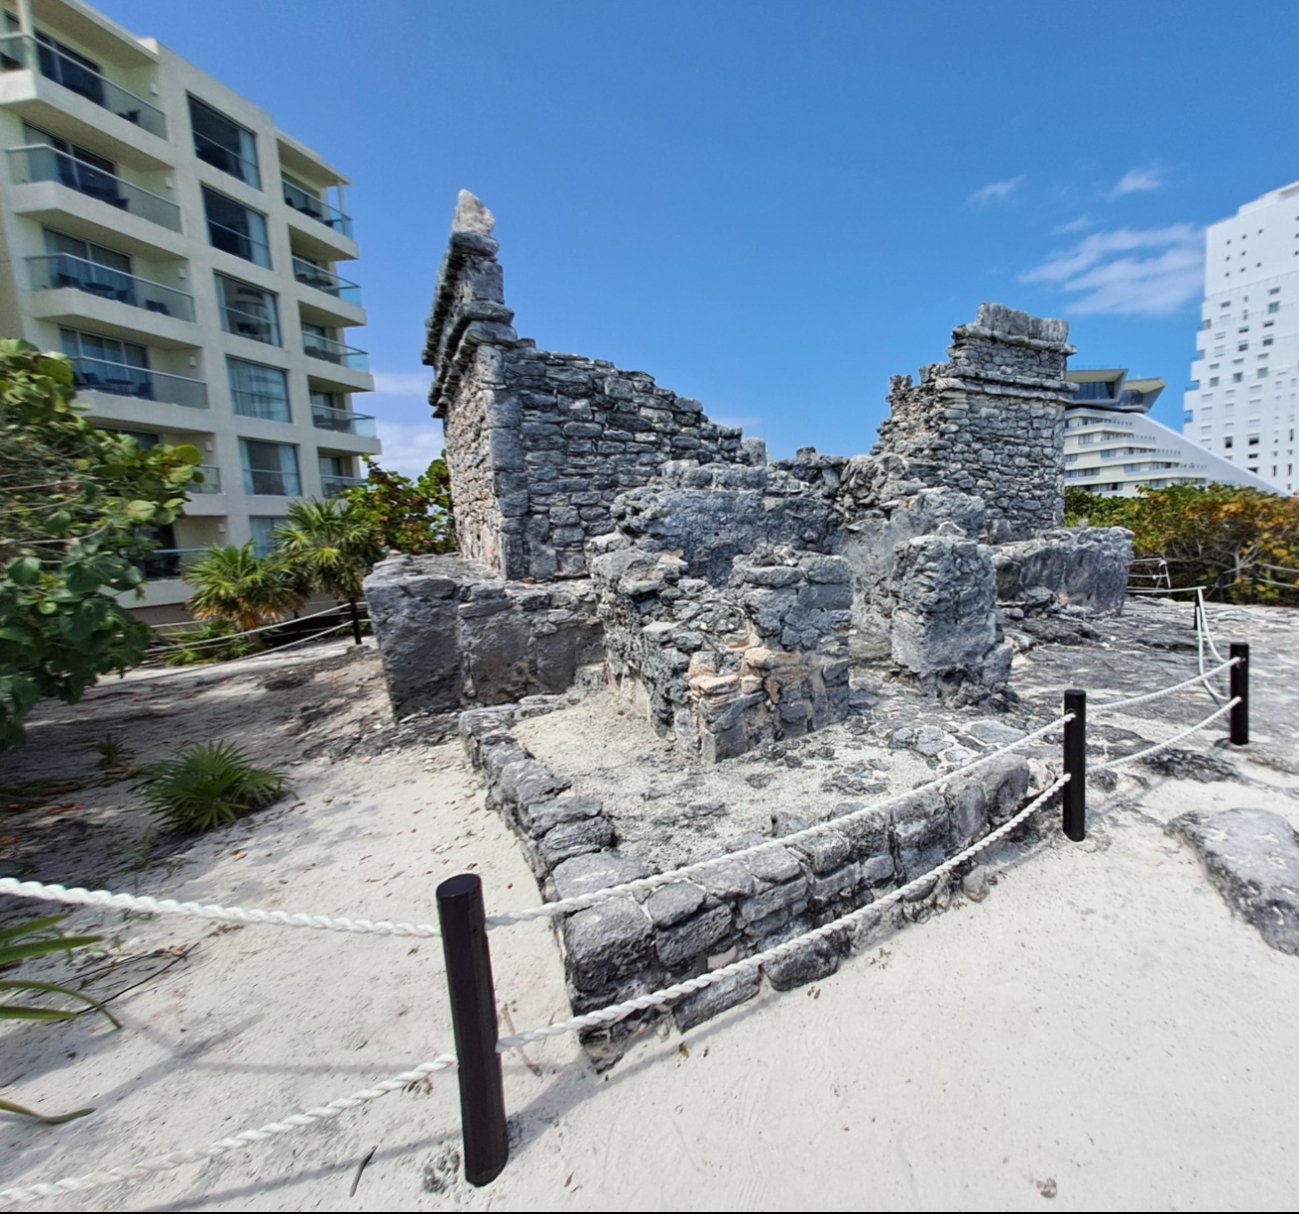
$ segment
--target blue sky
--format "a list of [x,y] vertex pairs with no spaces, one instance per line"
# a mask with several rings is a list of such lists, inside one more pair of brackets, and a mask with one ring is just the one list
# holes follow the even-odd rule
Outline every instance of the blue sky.
[[496,214],[507,293],[519,332],[552,349],[608,359],[702,401],[710,415],[764,437],[777,457],[804,445],[842,454],[870,449],[891,376],[943,359],[950,332],[985,299],[1071,320],[1076,366],[1122,366],[1169,381],[1155,416],[1179,429],[1201,290],[1202,227],[1263,192],[1299,178],[1295,146],[1299,4],[1170,2],[798,3],[655,0],[651,3],[358,0],[99,0],[99,8],[140,36],[153,36],[254,101],[354,179],[348,198],[363,258],[345,273],[361,282],[371,324],[355,340],[370,351],[380,391],[357,406],[380,415],[390,465],[410,470],[437,452],[441,437],[423,401],[422,334],[457,190],[473,189]]

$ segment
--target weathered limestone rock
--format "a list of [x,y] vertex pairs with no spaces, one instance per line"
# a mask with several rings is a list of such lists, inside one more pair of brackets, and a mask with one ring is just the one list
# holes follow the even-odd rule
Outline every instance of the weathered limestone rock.
[[1171,821],[1168,831],[1187,840],[1199,854],[1212,883],[1232,910],[1256,928],[1269,947],[1299,957],[1299,837],[1287,821],[1276,813],[1257,808],[1236,808],[1220,811],[1192,811]]
[[1055,529],[1028,540],[1002,545],[992,550],[999,603],[1037,609],[1046,604],[1073,605],[1104,613],[1118,612],[1123,607],[1132,555],[1132,533],[1122,528]]

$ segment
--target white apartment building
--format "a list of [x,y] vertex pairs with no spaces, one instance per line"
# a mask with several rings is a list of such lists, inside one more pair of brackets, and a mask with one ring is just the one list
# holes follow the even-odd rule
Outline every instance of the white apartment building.
[[1064,448],[1065,484],[1099,494],[1133,496],[1141,486],[1157,489],[1182,484],[1232,483],[1267,491],[1272,487],[1257,476],[1202,447],[1146,415],[1166,386],[1161,378],[1128,379],[1125,369],[1078,370],[1068,372],[1067,378],[1077,386],[1072,405],[1066,410]]
[[1223,458],[1266,480],[1277,492],[1294,493],[1299,486],[1299,463],[1295,457],[1296,416],[1299,391],[1299,185],[1297,181],[1241,206],[1235,215],[1207,227],[1203,317],[1185,400],[1184,433]]
[[138,39],[78,0],[0,0],[0,332],[71,356],[81,400],[97,425],[132,434],[142,444],[190,442],[204,454],[204,483],[193,491],[184,517],[160,535],[143,601],[123,601],[152,619],[177,618],[190,590],[181,577],[185,565],[210,545],[252,542],[263,548],[294,498],[330,496],[359,481],[358,456],[379,451],[371,417],[353,411],[352,394],[373,390],[364,352],[349,345],[347,330],[365,323],[356,285],[338,272],[338,264],[359,256],[342,197],[346,179],[313,151],[277,128],[269,115],[151,39]]

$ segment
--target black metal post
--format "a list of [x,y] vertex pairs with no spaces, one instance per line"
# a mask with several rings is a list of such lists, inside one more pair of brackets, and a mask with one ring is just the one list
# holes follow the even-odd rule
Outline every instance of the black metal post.
[[436,893],[446,966],[458,1067],[465,1173],[468,1182],[477,1186],[487,1185],[499,1175],[508,1160],[508,1137],[500,1057],[497,1052],[498,1026],[481,879],[476,874],[460,874],[439,884]]
[[1064,692],[1064,713],[1074,715],[1064,726],[1063,745],[1064,772],[1071,777],[1062,790],[1063,816],[1063,831],[1069,839],[1080,843],[1085,837],[1086,799],[1086,691],[1077,689],[1069,689]]
[[1240,700],[1230,711],[1230,742],[1235,745],[1243,745],[1249,743],[1249,644],[1233,642],[1229,648],[1229,656],[1238,661],[1230,668],[1230,698]]
[[357,604],[355,600],[349,600],[348,604],[350,615],[350,620],[354,639],[354,643],[358,646],[362,644],[362,636],[359,616],[357,608]]

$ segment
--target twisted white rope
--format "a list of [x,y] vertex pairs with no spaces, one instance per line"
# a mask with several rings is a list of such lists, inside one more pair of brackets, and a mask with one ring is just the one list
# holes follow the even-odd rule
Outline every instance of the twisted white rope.
[[[225,643],[244,637],[302,622],[337,612],[340,608],[336,605],[317,612],[280,621],[233,633],[226,636],[196,640],[191,643],[182,642],[168,645],[164,648],[152,648],[149,653],[164,652],[177,649],[199,648],[207,645]],[[181,627],[193,627],[192,623],[184,623]]]
[[1235,697],[1195,724],[1162,741],[1135,753],[1097,765],[1098,770],[1114,769],[1139,760],[1173,745],[1225,714],[1241,702],[1241,697]]
[[386,935],[402,937],[440,937],[440,930],[434,924],[368,920],[271,910],[230,907],[100,890],[92,891],[79,887],[69,888],[59,885],[1,877],[0,893],[72,905],[101,906],[153,914],[173,915],[241,924],[264,924],[348,933]]
[[203,1148],[177,1150],[132,1163],[75,1177],[0,1190],[0,1206],[23,1205],[44,1198],[93,1189],[147,1177],[251,1147],[274,1137],[332,1118],[454,1065],[457,1061],[453,1055],[442,1054],[413,1068],[354,1093],[256,1128],[250,1128],[220,1139]]
[[790,846],[844,826],[865,816],[908,801],[927,792],[940,788],[962,774],[1013,751],[1059,728],[1074,717],[1070,712],[1012,742],[987,753],[968,764],[912,789],[786,835],[669,870],[590,892],[546,903],[524,910],[486,916],[486,926],[491,929],[543,918],[551,918],[589,907],[610,898],[648,891],[665,884],[689,878],[721,865],[768,851]]
[[1223,658],[1215,643],[1208,623],[1205,598],[1203,587],[1197,586],[1197,631],[1202,629],[1204,641],[1206,641],[1215,660],[1221,662]]
[[613,1023],[635,1012],[665,1006],[684,996],[704,989],[728,977],[753,970],[769,961],[789,954],[808,944],[835,934],[903,899],[910,893],[959,866],[975,854],[1003,838],[1026,820],[1071,779],[1065,773],[1005,823],[959,853],[882,897],[833,921],[743,959],[665,988],[560,1022],[500,1038],[496,1049],[501,1052],[565,1033]]
[[1205,679],[1221,673],[1239,663],[1239,659],[1233,658],[1207,671],[1202,675],[1197,675],[1177,684],[1149,693],[1105,702],[1095,705],[1088,705],[1088,715],[1092,717],[1142,703],[1152,701],[1185,689],[1201,685]]

